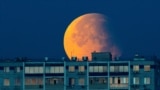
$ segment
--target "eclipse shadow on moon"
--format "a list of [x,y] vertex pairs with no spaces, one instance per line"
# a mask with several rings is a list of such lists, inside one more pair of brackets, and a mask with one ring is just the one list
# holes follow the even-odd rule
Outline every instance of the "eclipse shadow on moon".
[[95,51],[98,52],[111,52],[113,56],[113,57],[118,56],[120,55],[119,51],[116,45],[112,42],[111,37],[111,36],[108,31],[108,24],[107,19],[104,15],[96,13],[88,13],[90,14],[85,14],[81,16],[80,16],[71,22],[71,23],[67,28],[64,37],[64,48],[66,53],[70,60],[72,56],[76,56],[79,60],[80,59],[84,56],[88,56],[90,61],[91,59],[91,53]]

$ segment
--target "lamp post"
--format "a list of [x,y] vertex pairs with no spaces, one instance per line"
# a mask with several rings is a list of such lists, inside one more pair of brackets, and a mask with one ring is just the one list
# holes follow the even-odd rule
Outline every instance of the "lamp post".
[[43,71],[43,90],[47,89],[46,88],[45,86],[46,84],[46,80],[45,76],[46,72],[46,62],[48,61],[48,57],[43,58],[45,59],[44,63],[43,64],[44,71],[43,69],[44,73]]

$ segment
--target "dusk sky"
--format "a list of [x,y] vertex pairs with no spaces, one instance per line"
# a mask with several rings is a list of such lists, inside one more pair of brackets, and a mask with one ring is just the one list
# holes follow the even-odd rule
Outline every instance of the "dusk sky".
[[123,57],[132,57],[136,53],[148,56],[151,55],[156,55],[160,58],[160,7],[159,2],[154,2],[154,0],[0,0],[0,58],[13,58],[18,56],[23,57],[23,56],[31,58],[42,58],[46,56],[53,58],[60,58],[66,55],[63,46],[63,38],[65,31],[67,27],[73,20],[81,15],[88,13],[100,13],[105,15],[108,19],[110,31],[113,37],[114,41],[119,48]]

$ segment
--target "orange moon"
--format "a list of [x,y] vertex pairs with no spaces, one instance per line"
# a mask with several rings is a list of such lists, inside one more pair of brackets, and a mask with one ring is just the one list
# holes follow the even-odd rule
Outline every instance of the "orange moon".
[[111,52],[113,56],[115,56],[119,54],[119,51],[116,45],[113,44],[110,37],[111,37],[107,31],[108,31],[107,24],[107,19],[103,14],[95,13],[88,13],[90,14],[85,14],[81,16],[80,16],[73,20],[67,28],[65,33],[64,36],[64,48],[67,55],[70,60],[72,56],[76,56],[77,58],[81,60],[83,56],[88,56],[89,60],[91,60],[91,53],[95,51],[98,52]]

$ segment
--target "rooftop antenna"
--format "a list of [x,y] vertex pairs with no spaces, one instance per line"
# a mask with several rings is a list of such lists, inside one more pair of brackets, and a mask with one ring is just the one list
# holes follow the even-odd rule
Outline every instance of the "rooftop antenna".
[[45,57],[45,62],[49,61],[48,60],[48,57]]

